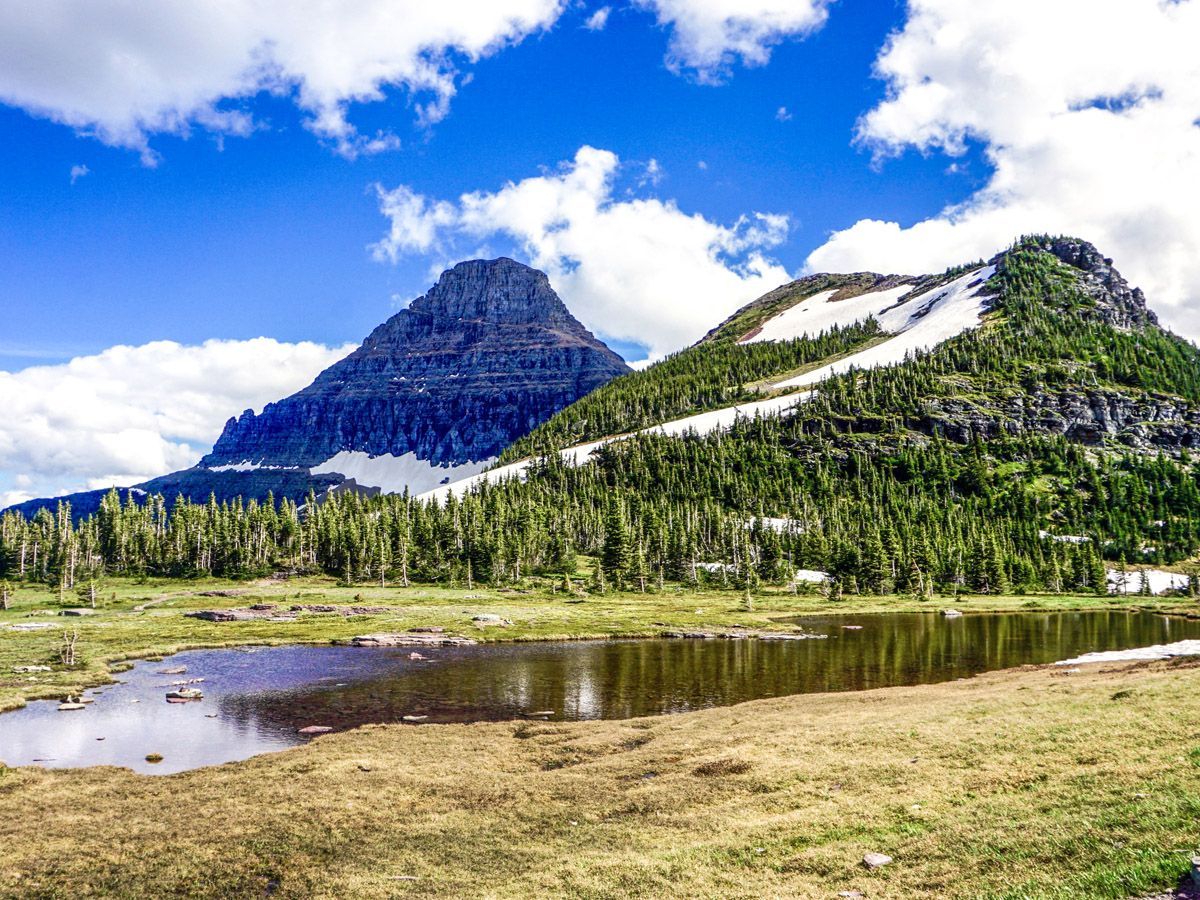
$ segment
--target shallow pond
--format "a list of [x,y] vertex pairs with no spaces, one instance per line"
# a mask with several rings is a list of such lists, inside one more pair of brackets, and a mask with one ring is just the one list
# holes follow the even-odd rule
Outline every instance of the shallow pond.
[[[410,659],[411,650],[305,646],[188,651],[158,662],[141,661],[120,676],[120,683],[86,692],[95,701],[79,711],[58,711],[58,701],[33,702],[22,710],[0,714],[0,759],[11,766],[35,763],[50,766],[121,765],[146,773],[170,773],[287,748],[310,739],[298,730],[314,725],[341,730],[368,723],[401,722],[405,716],[424,716],[423,723],[504,720],[550,710],[556,720],[608,719],[672,713],[775,696],[937,682],[1024,664],[1053,662],[1091,651],[1127,649],[1200,637],[1200,622],[1148,613],[1103,612],[983,614],[952,618],[920,613],[794,619],[819,639],[779,642],[751,640],[626,640],[482,645],[457,648],[419,648],[427,660]],[[172,682],[202,678],[203,700],[171,705],[165,699]],[[152,752],[165,758],[156,764],[144,760]],[[160,674],[183,665],[187,673]]]

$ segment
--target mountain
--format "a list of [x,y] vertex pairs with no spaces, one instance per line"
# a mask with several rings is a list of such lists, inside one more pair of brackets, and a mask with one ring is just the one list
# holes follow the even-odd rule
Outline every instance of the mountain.
[[[54,533],[65,526],[7,516],[0,523],[0,571],[27,544],[55,548],[38,559],[44,579],[68,564],[71,546],[125,548],[126,556],[104,557],[108,570],[227,575],[319,570],[352,580],[519,584],[536,574],[574,581],[579,553],[595,559],[591,588],[708,584],[745,590],[817,576],[832,599],[842,592],[1106,592],[1126,567],[1173,566],[1145,582],[1199,591],[1200,503],[1200,348],[1160,327],[1145,300],[1095,247],[1082,240],[1031,235],[992,257],[934,275],[820,274],[789,283],[743,308],[694,345],[642,371],[623,374],[570,403],[502,451],[495,467],[412,496],[335,493],[309,509],[183,505],[164,518],[161,499],[121,507],[111,502],[73,535]],[[229,465],[244,453],[240,446],[215,464]]]
[[[505,451],[503,462],[513,462],[557,447],[573,458],[572,444],[588,445],[643,428],[668,433],[725,428],[738,418],[785,413],[819,427],[836,425],[843,433],[871,429],[870,420],[902,416],[907,430],[956,438],[1026,433],[1067,436],[1088,444],[1176,452],[1200,445],[1200,423],[1194,405],[1200,397],[1196,347],[1160,329],[1143,293],[1129,284],[1089,242],[1070,238],[1031,237],[987,261],[964,265],[939,275],[818,274],[784,285],[738,311],[695,345],[647,369],[616,380],[565,409]],[[903,393],[852,411],[827,405],[831,393],[802,390],[832,376],[895,366],[889,381],[908,384]],[[923,393],[914,391],[911,376],[931,367],[913,358],[932,351],[939,377],[922,383]]]
[[[507,447],[562,408],[630,369],[571,315],[543,273],[507,258],[463,262],[446,271],[428,293],[375,329],[356,351],[319,374],[310,386],[255,413],[251,410],[229,420],[211,452],[196,467],[139,484],[133,492],[204,500],[213,492],[219,499],[281,497],[300,499],[309,491],[349,486],[368,491],[417,492],[485,469]],[[69,498],[79,513],[95,507],[103,491]],[[24,503],[25,514],[58,500]]]

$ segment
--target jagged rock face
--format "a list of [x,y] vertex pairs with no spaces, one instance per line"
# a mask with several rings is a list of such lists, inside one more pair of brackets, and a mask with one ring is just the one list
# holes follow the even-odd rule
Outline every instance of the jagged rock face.
[[1096,388],[1087,390],[1057,390],[1014,395],[997,408],[985,409],[969,402],[940,400],[930,404],[921,420],[908,423],[910,427],[927,434],[938,433],[954,441],[967,442],[975,436],[986,438],[1027,433],[1058,435],[1089,446],[1113,444],[1139,451],[1160,451],[1174,455],[1182,451],[1200,449],[1200,411],[1185,400],[1160,394],[1126,392],[1115,389]]
[[310,387],[267,407],[257,416],[251,411],[229,421],[211,453],[199,465],[206,468],[249,462],[267,466],[316,466],[343,450],[399,456],[410,453],[439,466],[489,459],[563,407],[629,369],[624,362],[573,318],[551,287],[545,274],[509,259],[464,262],[445,272],[432,290],[373,331],[359,349],[319,375]]
[[[1113,259],[1104,257],[1091,243],[1073,238],[1046,238],[1036,242],[1038,246],[1079,271],[1077,275],[1079,286],[1096,302],[1095,315],[1108,325],[1121,328],[1131,328],[1158,324],[1157,316],[1148,309],[1145,297],[1140,288],[1132,288],[1113,266]],[[1003,254],[996,259],[1003,260]]]

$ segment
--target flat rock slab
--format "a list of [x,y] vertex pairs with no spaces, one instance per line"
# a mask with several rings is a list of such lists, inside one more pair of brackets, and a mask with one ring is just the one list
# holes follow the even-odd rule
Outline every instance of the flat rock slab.
[[12,667],[12,672],[19,674],[23,674],[43,672],[48,672],[52,671],[50,666],[40,665],[28,665],[26,666],[16,666]]
[[892,857],[882,853],[874,852],[870,852],[864,855],[862,862],[865,867],[872,870],[891,864],[893,861]]
[[292,614],[281,614],[273,608],[255,608],[252,607],[216,610],[201,610],[184,613],[185,616],[211,622],[261,621],[284,622],[291,622],[296,621],[296,616]]
[[448,646],[468,646],[478,644],[473,639],[451,635],[404,632],[405,633],[378,633],[355,636],[348,641],[351,646],[366,647]]
[[472,617],[472,622],[478,626],[509,626],[513,624],[511,620],[506,619],[500,616],[492,614],[482,614]]
[[296,604],[289,607],[292,612],[304,612],[324,614],[339,614],[344,616],[373,615],[383,614],[394,612],[394,608],[373,606],[340,606],[325,604]]
[[310,735],[327,733],[333,731],[332,726],[327,726],[311,725],[298,729],[298,733]]
[[18,624],[12,624],[7,627],[11,630],[18,631],[30,631],[41,630],[56,627],[51,623],[20,623]]

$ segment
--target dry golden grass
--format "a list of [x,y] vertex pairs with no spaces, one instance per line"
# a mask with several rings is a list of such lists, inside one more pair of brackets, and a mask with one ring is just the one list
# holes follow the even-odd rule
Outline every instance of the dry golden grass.
[[[1174,883],[1200,836],[1200,663],[1089,666],[1075,675],[1050,667],[998,673],[949,684],[769,700],[682,715],[622,722],[484,724],[465,726],[377,726],[320,738],[304,748],[168,777],[142,777],[120,770],[0,770],[0,895],[16,897],[100,896],[455,897],[829,897],[854,888],[868,897],[1078,898],[1131,896]],[[870,873],[859,862],[867,850],[893,855],[894,864]]]

